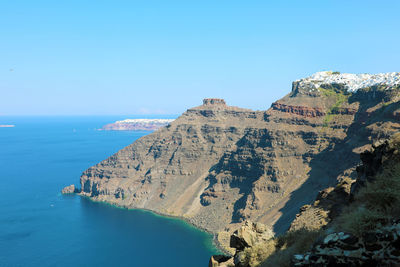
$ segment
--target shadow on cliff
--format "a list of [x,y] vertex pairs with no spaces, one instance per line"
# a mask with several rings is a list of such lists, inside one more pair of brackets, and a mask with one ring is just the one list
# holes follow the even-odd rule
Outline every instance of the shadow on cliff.
[[386,97],[379,92],[374,93],[372,98],[371,93],[361,92],[353,95],[349,98],[349,103],[359,102],[359,107],[355,115],[353,123],[349,127],[346,132],[346,138],[332,143],[325,149],[316,155],[310,160],[309,165],[311,169],[308,174],[307,180],[296,190],[291,193],[289,201],[279,210],[282,214],[273,226],[274,231],[279,235],[287,231],[299,210],[303,205],[312,203],[315,199],[319,191],[324,189],[330,186],[334,186],[337,182],[336,178],[347,169],[357,165],[359,162],[359,154],[355,153],[353,149],[371,143],[371,139],[380,138],[385,138],[385,129],[380,129],[380,134],[377,136],[372,136],[372,131],[367,127],[377,122],[392,122],[399,123],[399,120],[389,114],[400,107],[400,102],[397,102],[385,105],[371,113],[367,113],[367,109],[373,107],[382,101]]
[[271,140],[272,137],[267,129],[251,129],[236,143],[237,149],[235,152],[237,158],[230,161],[228,161],[228,165],[223,168],[226,170],[230,170],[234,179],[230,185],[234,188],[239,188],[241,197],[234,203],[231,221],[233,223],[237,223],[247,218],[246,214],[243,213],[248,203],[249,197],[253,192],[254,184],[257,181],[263,176],[265,171],[264,168],[268,159],[266,159],[263,153],[257,152],[257,149],[262,148],[272,147]]
[[[233,188],[238,188],[239,192],[240,198],[233,203],[233,211],[231,219],[232,224],[233,223],[239,222],[246,217],[241,213],[246,206],[248,198],[252,191],[254,182],[260,179],[264,172],[265,157],[261,154],[257,153],[255,149],[264,146],[270,146],[267,130],[263,129],[259,130],[251,129],[242,137],[235,144],[237,148],[233,151],[229,153],[225,153],[220,159],[218,163],[211,167],[209,171],[210,175],[206,178],[209,182],[209,185],[201,197],[203,205],[207,205],[206,197],[214,194],[218,195],[218,190],[214,188],[219,184]],[[261,132],[254,132],[256,131],[263,131]],[[257,136],[257,138],[252,137]]]

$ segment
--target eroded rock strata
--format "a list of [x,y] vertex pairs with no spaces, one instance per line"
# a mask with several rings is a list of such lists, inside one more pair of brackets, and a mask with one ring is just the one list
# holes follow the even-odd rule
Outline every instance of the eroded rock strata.
[[214,233],[237,229],[242,222],[248,219],[268,225],[278,234],[287,230],[299,209],[306,204],[312,203],[319,191],[349,176],[359,160],[359,153],[374,139],[383,138],[400,129],[399,116],[400,112],[398,80],[396,75],[389,75],[389,82],[379,76],[378,83],[362,81],[369,86],[360,88],[346,80],[340,85],[341,77],[329,78],[336,73],[325,73],[318,81],[308,78],[293,82],[292,90],[288,95],[276,102],[267,111],[255,111],[227,105],[222,99],[205,99],[203,105],[189,109],[166,127],[141,138],[112,156],[85,171],[81,177],[82,195],[128,208],[143,208],[167,215],[182,217],[199,227]]

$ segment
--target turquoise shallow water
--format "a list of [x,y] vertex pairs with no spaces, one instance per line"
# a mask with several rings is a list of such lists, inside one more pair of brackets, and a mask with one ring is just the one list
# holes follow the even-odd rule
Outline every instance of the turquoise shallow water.
[[97,203],[75,195],[60,195],[60,190],[66,185],[79,183],[79,176],[84,170],[109,156],[148,132],[137,132],[97,131],[102,125],[123,118],[119,117],[0,117],[0,124],[15,124],[16,128],[0,128],[0,266],[172,266],[176,267],[207,266],[209,256],[218,252],[212,245],[212,237],[180,220],[157,216],[145,211],[120,209],[101,203]]

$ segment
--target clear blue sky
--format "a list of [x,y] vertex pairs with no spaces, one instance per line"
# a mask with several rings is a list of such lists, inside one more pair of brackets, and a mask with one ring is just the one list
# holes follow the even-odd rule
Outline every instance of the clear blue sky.
[[199,105],[204,97],[224,97],[229,104],[259,110],[269,108],[271,103],[290,92],[292,81],[322,70],[337,70],[342,72],[371,73],[400,71],[400,1],[350,1],[301,0],[295,1],[236,1],[232,0],[172,1],[122,1],[78,0],[60,1],[2,0],[0,7],[0,115],[118,115],[148,113],[178,114],[190,107]]

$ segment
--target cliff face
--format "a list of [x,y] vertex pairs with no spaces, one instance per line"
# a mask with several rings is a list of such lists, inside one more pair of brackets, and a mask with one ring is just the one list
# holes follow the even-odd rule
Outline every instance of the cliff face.
[[236,266],[240,267],[263,266],[394,266],[400,262],[400,161],[400,131],[387,140],[380,140],[372,145],[370,149],[360,154],[361,164],[356,167],[357,179],[345,178],[334,187],[329,187],[320,192],[312,205],[304,205],[286,233],[277,237],[273,237],[265,226],[254,227],[255,224],[247,222],[229,237],[232,250],[233,257],[215,255],[210,259],[209,266],[216,267]]
[[[203,105],[188,110],[167,126],[138,140],[109,158],[86,170],[81,177],[82,194],[97,200],[132,208],[144,208],[163,214],[183,217],[198,226],[213,232],[237,228],[239,223],[248,219],[269,225],[278,233],[287,230],[300,207],[313,201],[320,190],[351,174],[352,168],[358,161],[358,155],[372,139],[383,138],[400,129],[400,119],[399,89],[397,83],[368,83],[369,87],[359,88],[355,91],[348,90],[349,85],[332,82],[316,82],[307,78],[293,83],[291,93],[274,103],[268,111],[254,111],[226,105],[222,99],[205,99]],[[328,73],[328,77],[336,74]]]

